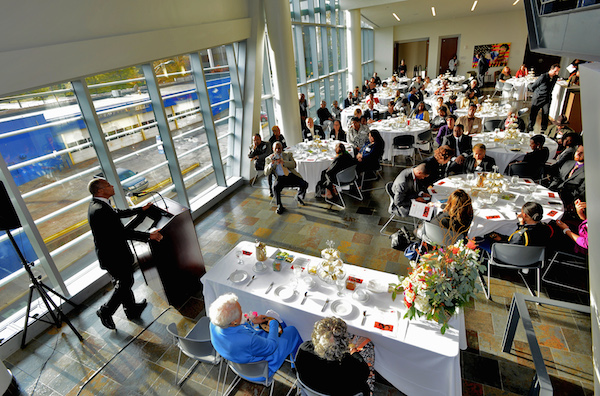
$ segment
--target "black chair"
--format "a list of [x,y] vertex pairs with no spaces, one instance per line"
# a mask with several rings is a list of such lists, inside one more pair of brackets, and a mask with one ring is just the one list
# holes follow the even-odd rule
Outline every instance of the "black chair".
[[393,148],[392,153],[392,166],[395,166],[395,155],[403,155],[411,158],[413,165],[415,162],[414,153],[415,155],[415,149],[414,147],[415,139],[413,135],[401,135],[394,137],[392,145]]
[[515,175],[524,178],[530,178],[535,180],[539,182],[543,177],[544,165],[535,166],[529,163],[521,162],[509,164],[508,169],[508,175],[511,176]]
[[423,160],[422,151],[429,153],[431,151],[433,142],[433,135],[432,130],[428,130],[418,134],[417,138],[413,146],[417,151],[422,161]]
[[486,120],[484,124],[484,131],[493,131],[497,128],[500,128],[502,124],[504,121],[500,119],[493,119],[489,120]]

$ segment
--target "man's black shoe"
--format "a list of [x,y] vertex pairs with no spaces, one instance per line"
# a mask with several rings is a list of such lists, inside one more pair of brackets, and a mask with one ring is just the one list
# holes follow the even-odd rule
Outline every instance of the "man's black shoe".
[[286,210],[282,205],[279,205],[277,208],[276,213],[280,215]]
[[141,315],[141,314],[146,307],[148,302],[144,299],[141,303],[137,303],[132,306],[132,307],[124,309],[126,315],[128,319],[138,319]]
[[115,330],[116,326],[112,318],[112,316],[109,316],[104,313],[102,309],[100,309],[96,311],[97,316],[100,318],[102,325],[111,330]]
[[298,196],[297,195],[296,199],[299,204],[303,206],[305,206],[306,205],[304,201]]

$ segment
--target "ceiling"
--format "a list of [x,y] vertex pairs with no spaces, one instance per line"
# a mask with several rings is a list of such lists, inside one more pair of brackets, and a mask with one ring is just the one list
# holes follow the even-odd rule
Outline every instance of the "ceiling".
[[[481,15],[485,14],[523,10],[523,0],[519,0],[517,4],[513,6],[514,0],[479,0],[475,10],[471,12],[474,0],[405,0],[401,1],[381,0],[340,0],[340,8],[348,10],[359,8],[362,15],[366,22],[377,28],[390,27],[424,22],[441,21],[460,17]],[[431,7],[435,7],[437,17],[432,16]],[[391,13],[396,13],[402,21],[398,22]]]

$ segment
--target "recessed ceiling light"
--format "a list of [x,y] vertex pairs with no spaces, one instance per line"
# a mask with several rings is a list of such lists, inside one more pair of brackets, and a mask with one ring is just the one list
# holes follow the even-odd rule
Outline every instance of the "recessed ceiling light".
[[471,9],[471,12],[473,12],[477,5],[478,1],[479,0],[475,0]]
[[400,22],[400,19],[396,13],[392,13],[392,14],[398,22],[399,20]]
[[513,6],[517,4],[519,1],[520,0],[515,0],[513,4],[512,3]]
[[435,7],[431,7],[432,14],[435,18],[436,14]]

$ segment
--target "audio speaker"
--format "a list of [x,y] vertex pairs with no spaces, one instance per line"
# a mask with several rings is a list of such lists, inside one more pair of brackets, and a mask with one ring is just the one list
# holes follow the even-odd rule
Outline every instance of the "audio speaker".
[[21,224],[19,219],[8,195],[7,191],[3,183],[0,180],[0,230],[4,231],[8,230],[12,230],[21,227]]

